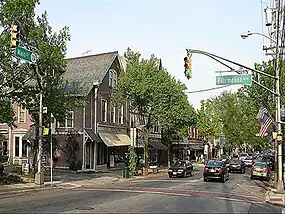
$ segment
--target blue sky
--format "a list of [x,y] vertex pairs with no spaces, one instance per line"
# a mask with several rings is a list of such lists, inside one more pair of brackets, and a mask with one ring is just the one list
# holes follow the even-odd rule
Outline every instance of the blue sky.
[[[81,56],[83,52],[92,49],[91,54],[118,50],[121,55],[128,47],[141,52],[146,57],[152,53],[163,60],[163,66],[167,68],[170,73],[185,83],[189,91],[215,87],[215,70],[228,70],[220,64],[205,56],[199,55],[193,55],[193,79],[187,80],[184,76],[184,67],[183,59],[186,54],[185,48],[199,49],[208,51],[248,66],[253,67],[253,63],[268,59],[261,50],[265,40],[258,36],[253,36],[245,40],[241,39],[240,34],[249,30],[253,32],[263,32],[262,24],[261,1],[256,0],[142,0],[49,0],[42,0],[36,12],[41,13],[47,9],[50,23],[56,32],[66,25],[70,27],[71,41],[68,45],[68,57]],[[223,89],[193,94],[189,94],[188,98],[195,108],[199,108],[201,99],[206,99],[220,93]],[[263,7],[269,4],[269,0],[263,0]],[[228,89],[236,90],[237,86],[232,86]]]

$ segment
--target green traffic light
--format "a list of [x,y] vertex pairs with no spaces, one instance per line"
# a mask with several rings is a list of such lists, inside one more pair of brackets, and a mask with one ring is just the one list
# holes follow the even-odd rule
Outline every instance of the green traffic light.
[[185,70],[185,76],[188,76],[189,74],[189,70]]

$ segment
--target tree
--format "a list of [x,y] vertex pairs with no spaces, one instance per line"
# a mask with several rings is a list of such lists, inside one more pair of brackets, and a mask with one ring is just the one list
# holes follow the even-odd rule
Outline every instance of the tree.
[[[48,110],[48,114],[44,115],[43,122],[43,126],[49,124],[50,112],[54,115],[58,121],[64,120],[68,110],[78,107],[82,105],[72,96],[77,89],[73,87],[71,91],[70,84],[62,79],[61,74],[65,71],[67,61],[65,60],[66,52],[66,45],[70,38],[68,27],[65,27],[57,33],[53,33],[52,28],[49,24],[47,18],[47,11],[37,18],[35,15],[35,7],[39,4],[39,0],[5,0],[0,5],[0,26],[3,30],[0,35],[0,81],[2,85],[0,85],[0,123],[6,122],[13,126],[14,114],[12,107],[13,102],[19,103],[28,110],[39,109],[39,93],[41,89],[43,93],[43,104]],[[13,52],[10,48],[10,27],[12,23],[16,23],[20,28],[20,46],[26,47],[38,55],[36,65],[32,65],[28,63],[24,63],[13,56]],[[35,124],[38,124],[38,114],[33,114],[32,119]],[[40,79],[40,78],[42,78],[42,85]]]
[[217,104],[218,103],[213,100],[207,99],[209,100],[202,100],[200,110],[198,110],[198,116],[197,127],[199,131],[200,135],[206,138],[206,140],[213,140],[217,138],[222,132],[221,113],[220,111],[217,111]]
[[189,103],[185,94],[184,95],[185,86],[180,82],[176,80],[168,74],[166,69],[159,70],[159,60],[153,55],[148,59],[141,58],[141,54],[138,52],[134,52],[129,47],[125,55],[127,62],[127,68],[126,73],[119,76],[117,87],[112,90],[112,100],[115,105],[120,105],[128,100],[131,104],[131,110],[138,113],[138,114],[147,118],[147,124],[143,133],[144,145],[144,157],[145,167],[148,168],[148,139],[151,128],[153,124],[158,123],[160,124],[164,131],[169,136],[174,134],[177,130],[186,131],[185,127],[194,122],[196,118],[196,115],[194,109]]

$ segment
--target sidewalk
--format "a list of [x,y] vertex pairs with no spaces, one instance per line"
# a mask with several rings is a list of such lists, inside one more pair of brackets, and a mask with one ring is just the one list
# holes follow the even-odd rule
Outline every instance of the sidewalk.
[[[278,193],[277,190],[272,187],[268,188],[268,189],[265,194],[265,198],[266,202],[271,203],[269,204],[280,205],[284,207],[285,205],[285,194],[283,193]],[[271,186],[275,186],[273,184],[274,180],[274,176],[273,174],[271,182]]]
[[66,189],[70,189],[82,187],[90,187],[106,185],[121,182],[128,182],[134,180],[150,179],[160,177],[167,177],[167,170],[162,170],[157,173],[151,173],[147,176],[136,176],[132,178],[122,178],[122,176],[116,172],[113,171],[104,173],[100,173],[88,174],[87,179],[82,176],[81,174],[77,174],[77,179],[73,178],[69,180],[65,178],[59,181],[53,181],[52,187],[50,181],[46,182],[42,185],[38,185],[34,183],[24,183],[20,184],[2,185],[0,187],[0,197],[3,197],[16,194],[28,192],[35,191],[60,188]]

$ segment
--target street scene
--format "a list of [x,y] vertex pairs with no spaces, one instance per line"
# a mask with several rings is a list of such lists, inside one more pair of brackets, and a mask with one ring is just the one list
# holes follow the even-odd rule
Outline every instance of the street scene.
[[165,171],[160,173],[153,177],[128,181],[121,181],[92,184],[87,182],[75,185],[60,185],[55,189],[24,193],[14,193],[15,195],[5,196],[1,195],[1,211],[6,212],[30,212],[31,209],[35,212],[68,213],[106,213],[120,212],[124,213],[155,212],[158,210],[169,213],[233,213],[281,213],[280,208],[267,204],[263,203],[263,197],[264,193],[268,187],[268,183],[257,180],[250,180],[250,169],[248,168],[244,174],[236,173],[231,173],[229,180],[224,183],[218,181],[214,181],[205,183],[203,180],[203,166],[196,166],[192,177],[169,179]]
[[241,1],[201,1],[183,0],[179,3],[172,1],[105,1],[5,0],[0,0],[0,213],[222,213],[285,213],[285,151],[283,134],[285,130],[285,51],[285,0]]

